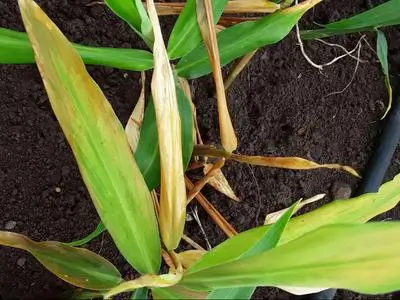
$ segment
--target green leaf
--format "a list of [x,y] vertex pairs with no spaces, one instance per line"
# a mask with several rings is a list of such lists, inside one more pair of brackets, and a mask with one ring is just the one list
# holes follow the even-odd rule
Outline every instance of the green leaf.
[[[295,211],[299,204],[299,202],[297,202],[288,209],[279,219],[276,223],[272,224],[270,228],[266,231],[264,235],[245,252],[236,258],[236,260],[241,259],[262,253],[275,247],[278,243],[291,217]],[[221,289],[213,290],[209,295],[207,299],[250,299],[256,288],[257,287],[240,287],[238,288],[233,288]],[[203,256],[199,263],[203,260],[207,260],[206,256],[213,257],[214,255],[212,250]],[[228,253],[232,250],[225,248]],[[222,260],[218,263],[223,263],[227,261]],[[204,266],[207,264],[203,261],[202,265]],[[219,253],[221,254],[221,250]]]
[[[137,149],[135,153],[135,158],[142,173],[149,189],[151,190],[157,187],[160,183],[160,156],[158,142],[158,136],[153,102],[151,99],[146,109],[140,135],[140,137]],[[177,98],[181,121],[181,129],[182,151],[183,166],[186,171],[192,154],[194,143],[193,128],[193,118],[191,104],[181,89],[177,87]]]
[[88,250],[79,248],[75,248],[59,242],[50,241],[44,242],[36,242],[23,235],[11,232],[0,231],[0,245],[8,246],[28,251],[47,269],[61,279],[75,286],[92,290],[107,290],[116,286],[122,281],[121,275],[114,265],[102,257]]
[[207,293],[203,292],[193,291],[186,289],[182,286],[182,285],[178,284],[171,287],[161,288],[154,288],[152,289],[152,293],[153,299],[158,300],[170,300],[183,299],[187,300],[198,299],[204,299],[207,297]]
[[97,226],[95,230],[91,233],[85,237],[79,240],[68,243],[66,243],[67,245],[75,247],[84,245],[88,243],[95,238],[105,231],[106,229],[103,223],[101,221]]
[[[183,10],[179,16],[174,26],[168,42],[168,52],[170,59],[176,59],[181,57],[187,54],[200,44],[202,40],[199,27],[197,22],[196,11],[196,0],[188,0],[185,5]],[[216,24],[221,16],[228,1],[229,0],[221,0],[217,1],[212,1],[214,20]]]
[[[281,10],[267,16],[258,21],[250,21],[241,23],[226,29],[217,35],[221,61],[221,65],[225,65],[235,59],[263,46],[276,43],[285,37],[305,12],[321,0],[307,0],[296,6]],[[206,49],[203,42],[191,52],[182,58],[179,62],[176,67],[177,74],[182,77],[193,79],[207,74],[211,72],[211,68]]]
[[[143,71],[151,69],[153,66],[153,57],[151,53],[144,50],[116,48],[99,48],[73,44],[74,47],[87,65],[98,65],[134,71]],[[11,30],[4,28],[0,28],[0,64],[26,64],[35,63],[34,53],[30,42],[26,33]]]
[[390,84],[389,70],[388,57],[388,46],[386,38],[383,32],[377,29],[376,28],[377,38],[377,55],[381,65],[383,73],[385,77],[385,83],[388,93],[389,97],[388,102],[388,106],[382,118],[382,119],[386,117],[386,116],[390,110],[392,105],[392,88]]
[[[391,181],[381,186],[377,193],[365,194],[356,198],[334,201],[308,213],[292,218],[287,225],[278,245],[282,245],[302,236],[307,233],[329,224],[340,224],[344,223],[351,224],[357,224],[364,223],[378,215],[387,211],[395,207],[400,201],[400,174]],[[246,252],[264,236],[272,225],[267,225],[245,231],[229,239],[212,250],[213,255],[206,254],[198,263],[192,266],[191,270],[195,271],[212,266],[216,266],[221,262],[234,260],[241,255]]]
[[329,287],[349,289],[360,293],[375,294],[391,292],[400,289],[400,258],[398,254],[400,250],[400,241],[398,237],[400,230],[400,222],[384,222],[382,223],[371,223],[358,225],[342,224],[329,225],[318,229],[284,245],[275,248],[260,254],[193,273],[189,271],[185,276],[181,283],[188,288],[199,290],[245,286],[277,286],[319,288]]
[[132,294],[130,298],[132,300],[146,300],[148,297],[148,288],[138,288],[140,289],[136,289]]
[[336,35],[341,35],[355,32],[372,31],[376,28],[400,24],[400,13],[399,15],[400,0],[391,0],[350,18],[341,20],[336,22],[325,25],[323,29],[301,31],[301,38],[306,40],[319,38],[323,38]]
[[388,54],[388,46],[386,38],[383,32],[379,30],[376,30],[377,36],[377,55],[382,67],[382,70],[385,76],[389,76]]
[[[160,158],[158,144],[158,135],[155,120],[155,114],[153,102],[150,100],[146,109],[141,129],[140,137],[137,149],[134,155],[138,165],[149,189],[152,190],[160,185]],[[182,137],[182,156],[184,169],[186,170],[190,161],[193,149],[194,141],[193,128],[194,124],[190,100],[185,95],[183,91],[179,88],[177,88],[177,98],[181,121]],[[106,230],[103,224],[100,222],[95,230],[85,237],[77,241],[67,243],[72,246],[79,246],[87,243],[98,236]]]
[[139,34],[151,49],[154,42],[154,37],[151,24],[149,18],[141,0],[105,0],[106,5],[118,16],[131,26],[131,28],[138,34]]
[[[137,149],[134,155],[140,170],[150,191],[152,190],[160,185],[160,157],[158,145],[158,135],[155,120],[155,114],[153,102],[150,100],[146,109],[141,129],[140,137]],[[177,87],[177,98],[181,121],[182,137],[182,156],[184,169],[186,170],[190,161],[193,149],[194,141],[193,128],[194,124],[190,100],[185,95],[181,89]],[[106,230],[103,224],[100,222],[95,230],[85,237],[77,241],[67,243],[72,246],[79,246],[87,243],[98,236]]]
[[35,52],[37,64],[42,77],[54,112],[66,136],[77,161],[81,174],[102,221],[122,254],[131,265],[141,273],[157,273],[160,265],[161,250],[157,222],[150,193],[130,150],[123,128],[109,103],[98,86],[88,74],[80,57],[65,37],[54,24],[32,0],[19,0],[20,7],[24,23]]

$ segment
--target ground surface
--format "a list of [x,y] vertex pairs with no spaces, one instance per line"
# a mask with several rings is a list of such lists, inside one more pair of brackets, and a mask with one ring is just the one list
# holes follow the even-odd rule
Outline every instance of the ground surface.
[[[372,51],[365,45],[361,52],[363,58],[371,62],[360,65],[352,85],[342,94],[326,97],[329,93],[340,90],[350,81],[356,62],[347,58],[326,69],[323,75],[306,63],[297,46],[294,33],[282,42],[259,52],[229,92],[229,105],[240,143],[238,152],[248,154],[278,155],[307,157],[322,163],[338,162],[352,166],[363,173],[380,128],[379,121],[387,101],[383,78]],[[26,234],[36,240],[51,240],[68,241],[79,238],[92,230],[99,220],[79,174],[71,152],[51,110],[37,70],[35,66],[0,66],[0,230],[16,221],[13,231]],[[224,171],[243,203],[237,204],[208,189],[204,192],[239,232],[261,224],[266,213],[286,207],[297,199],[327,192],[327,201],[334,197],[338,186],[350,186],[354,192],[358,181],[347,174],[325,170],[301,172],[272,169],[228,163]],[[85,7],[89,1],[67,0],[41,0],[40,4],[71,41],[93,45],[124,47],[142,47],[133,32],[102,6]],[[0,299],[19,299],[58,298],[69,286],[49,273],[29,255],[21,251],[1,247],[0,256]],[[108,97],[124,125],[139,94],[138,74],[99,67],[90,67],[89,71]],[[207,79],[192,83],[203,137],[208,142],[218,143],[217,121],[215,100],[211,99],[212,82]],[[326,23],[366,9],[364,1],[353,1],[351,5],[346,0],[336,1],[325,1],[309,14],[301,26],[309,26],[313,18],[317,23]],[[118,253],[109,237],[104,235],[89,245],[90,249],[105,256],[118,266],[127,278],[134,276]],[[15,0],[5,0],[0,3],[0,26],[23,30]],[[314,42],[306,43],[306,49],[317,62],[327,62],[338,54],[335,50]],[[400,68],[400,47],[394,43],[400,39],[400,29],[388,30],[392,71],[399,73]],[[211,244],[215,245],[226,238],[199,208],[199,213]],[[288,294],[274,289],[258,289],[255,298],[289,298]],[[332,39],[350,49],[356,45],[359,35]],[[188,226],[187,233],[204,246],[204,239],[192,221]],[[400,154],[396,153],[388,178],[400,171]],[[383,216],[399,219],[400,213],[397,209]],[[363,297],[339,291],[338,298]],[[167,31],[172,18],[164,22]],[[374,44],[373,36],[368,39]]]

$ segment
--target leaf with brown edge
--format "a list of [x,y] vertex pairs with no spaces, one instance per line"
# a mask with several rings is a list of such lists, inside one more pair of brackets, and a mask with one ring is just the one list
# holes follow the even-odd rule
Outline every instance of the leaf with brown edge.
[[308,160],[298,157],[278,157],[258,156],[254,156],[235,154],[230,153],[222,149],[218,149],[213,146],[207,145],[196,145],[193,152],[193,155],[212,157],[219,158],[223,158],[243,163],[247,163],[253,165],[278,168],[298,170],[308,170],[321,168],[325,168],[345,171],[356,177],[361,178],[358,172],[351,167],[338,164],[319,164],[312,161]]
[[150,194],[143,177],[135,161],[128,143],[122,126],[109,103],[100,89],[87,72],[80,56],[66,38],[35,2],[28,0],[19,0],[20,7],[24,23],[35,52],[36,61],[47,91],[52,108],[59,122],[75,156],[81,174],[100,217],[121,253],[130,264],[141,273],[156,273],[159,269],[161,258],[161,249],[156,217]]
[[351,174],[356,177],[361,178],[357,171],[350,167],[338,164],[319,164],[312,161],[308,160],[298,157],[276,157],[256,156],[252,156],[233,154],[230,158],[239,162],[262,166],[278,168],[286,169],[303,170],[308,170],[322,168],[341,170],[345,171]]
[[222,74],[216,32],[214,22],[211,0],[196,0],[196,10],[198,23],[203,40],[206,47],[211,66],[216,87],[216,91],[218,108],[218,114],[221,143],[224,149],[229,152],[233,152],[237,147],[237,140],[236,136],[229,113],[226,97]]
[[151,85],[159,140],[161,179],[160,207],[159,218],[160,230],[163,241],[167,249],[171,250],[175,249],[178,245],[182,236],[186,215],[186,197],[183,166],[182,160],[181,137],[181,122],[179,114],[175,84],[174,79],[168,56],[164,43],[157,14],[153,0],[148,0],[147,4],[150,20],[153,26],[155,40],[153,49],[154,57],[154,71]]
[[75,286],[86,289],[93,290],[107,290],[116,286],[122,281],[121,275],[114,265],[104,258],[86,249],[69,246],[63,243],[52,241],[40,242],[36,242],[21,234],[10,232],[0,231],[0,245],[21,249],[29,252],[47,269],[61,279]]
[[132,152],[136,151],[138,145],[140,134],[140,130],[143,122],[145,107],[145,72],[141,72],[141,79],[142,89],[137,103],[131,115],[125,128],[125,133]]
[[[222,170],[218,169],[215,174],[208,182],[208,184],[218,191],[224,194],[231,199],[235,201],[240,202],[240,199],[236,196],[229,183],[222,172]],[[212,169],[213,164],[205,164],[203,171],[205,175],[206,174]]]

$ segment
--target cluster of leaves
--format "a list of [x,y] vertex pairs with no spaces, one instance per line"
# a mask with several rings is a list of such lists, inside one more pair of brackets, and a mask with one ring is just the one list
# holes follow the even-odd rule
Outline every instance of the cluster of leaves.
[[[289,8],[291,0],[280,3],[254,0],[253,9],[274,12],[255,21],[242,22],[217,33],[214,25],[226,10],[241,11],[250,5],[243,0],[228,1],[188,0],[183,7],[178,5],[171,7],[180,12],[166,48],[162,37],[157,13],[166,13],[166,7],[148,0],[146,9],[140,0],[105,0],[106,4],[138,34],[142,37],[151,50],[96,48],[71,44],[33,0],[18,0],[27,34],[0,28],[0,63],[37,63],[53,109],[75,156],[82,176],[102,222],[91,236],[71,244],[56,242],[35,242],[20,234],[0,231],[0,244],[28,251],[58,277],[80,288],[92,291],[81,293],[80,297],[102,296],[108,298],[123,292],[136,291],[133,297],[144,298],[149,287],[154,298],[165,299],[203,298],[218,299],[249,299],[257,286],[276,286],[293,292],[318,290],[330,287],[351,289],[362,293],[380,293],[393,291],[400,287],[400,261],[396,254],[400,247],[400,241],[396,238],[400,228],[397,222],[362,224],[395,206],[400,202],[400,176],[382,186],[379,192],[348,200],[338,200],[306,214],[291,218],[298,207],[298,202],[284,212],[275,223],[248,230],[230,238],[210,251],[194,250],[175,253],[182,237],[187,204],[201,187],[211,180],[226,159],[272,167],[299,169],[332,168],[345,170],[357,176],[353,168],[337,165],[321,165],[299,158],[249,156],[233,154],[237,144],[225,97],[221,66],[260,47],[277,42],[285,37],[306,11],[320,1],[310,0]],[[154,68],[151,89],[152,96],[145,110],[143,91],[125,130],[98,86],[86,71],[85,63],[141,71]],[[195,145],[195,118],[186,79],[198,78],[212,72],[216,84],[222,149]],[[142,275],[137,280],[125,281],[115,266],[97,254],[76,246],[86,242],[106,228],[119,250],[130,265]],[[204,180],[198,182],[187,197],[184,173],[194,152],[194,156],[217,158]],[[170,268],[169,274],[159,274],[162,256]],[[160,185],[160,200],[150,192]],[[170,64],[170,59],[180,59],[175,67]]]

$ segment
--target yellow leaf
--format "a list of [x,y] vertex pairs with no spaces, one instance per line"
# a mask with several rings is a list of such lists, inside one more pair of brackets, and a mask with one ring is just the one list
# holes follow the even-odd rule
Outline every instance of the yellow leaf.
[[160,155],[161,179],[161,187],[159,219],[161,235],[164,243],[167,249],[171,250],[177,247],[182,236],[185,222],[186,212],[186,196],[182,161],[181,140],[181,125],[178,108],[174,78],[167,53],[164,43],[158,18],[153,0],[147,1],[149,17],[153,26],[155,38],[153,51],[154,55],[154,71],[151,85],[156,117],[159,141]]
[[[239,202],[240,200],[235,194],[227,180],[221,170],[222,169],[218,169],[215,174],[208,182],[213,188],[229,197],[231,199],[235,201]],[[212,169],[213,165],[214,164],[206,164],[203,170],[204,174],[206,174]]]
[[145,72],[141,72],[141,79],[142,89],[137,103],[131,115],[125,128],[125,133],[129,144],[133,153],[136,151],[137,146],[140,136],[140,131],[142,124],[144,116],[145,104]]
[[229,113],[223,80],[219,53],[215,27],[213,17],[211,0],[196,0],[197,18],[200,30],[206,47],[213,72],[214,79],[216,87],[216,91],[218,108],[219,127],[220,129],[221,143],[224,149],[229,152],[233,152],[237,147],[237,140]]
[[[278,219],[290,208],[286,208],[269,214],[266,216],[264,223],[264,225],[272,224],[278,221]],[[308,204],[318,201],[322,199],[327,195],[325,194],[319,194],[315,196],[300,202],[295,209],[293,213],[293,214],[300,210],[303,207]]]
[[113,288],[107,292],[103,294],[104,299],[108,299],[118,294],[135,290],[143,287],[154,288],[161,288],[170,287],[175,285],[181,280],[182,276],[182,270],[181,270],[175,274],[174,273],[159,275],[150,274],[146,275],[134,280],[124,282]]
[[177,254],[180,262],[181,262],[183,267],[186,269],[190,268],[190,266],[199,260],[206,252],[207,251],[199,250],[189,250]]

